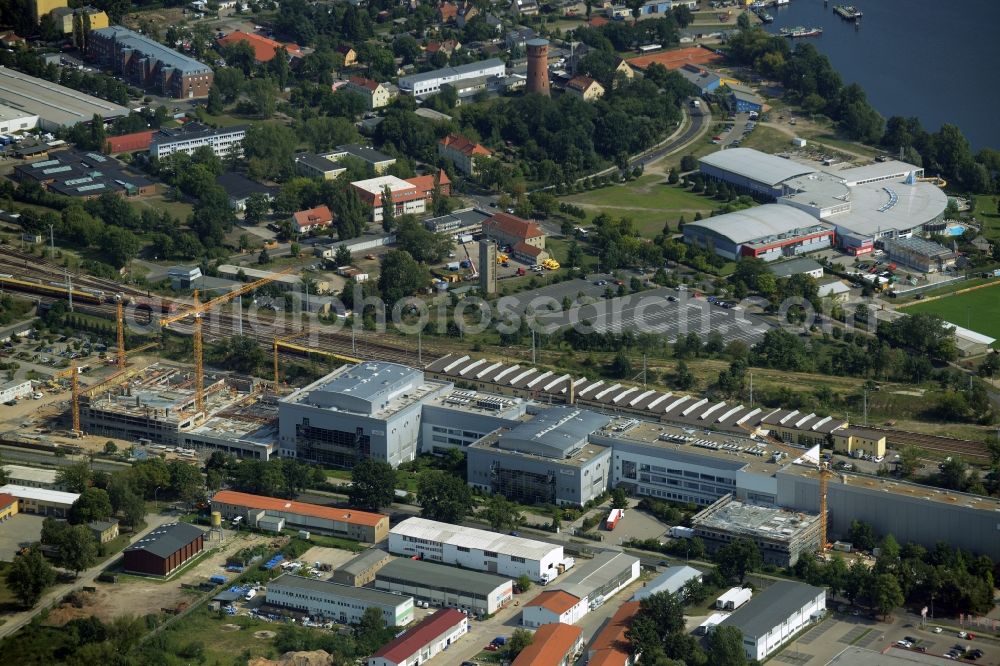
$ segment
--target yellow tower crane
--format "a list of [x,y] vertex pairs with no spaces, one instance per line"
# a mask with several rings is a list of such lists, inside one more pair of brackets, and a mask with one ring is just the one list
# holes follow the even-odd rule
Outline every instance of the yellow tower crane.
[[308,331],[302,331],[283,338],[275,337],[273,343],[273,355],[274,387],[277,392],[280,381],[279,366],[279,352],[281,348],[305,354],[314,354],[326,356],[338,361],[355,364],[362,363],[362,359],[357,358],[344,355],[334,351],[312,348],[290,342],[292,340],[308,333]]
[[227,302],[257,289],[294,271],[296,267],[289,267],[283,270],[246,284],[232,291],[205,302],[200,302],[197,289],[193,294],[193,303],[188,309],[183,311],[160,319],[160,325],[163,327],[192,316],[194,320],[193,337],[193,348],[195,359],[195,402],[196,410],[203,413],[205,409],[202,322],[203,316],[216,306]]
[[819,465],[820,519],[820,540],[819,547],[821,552],[825,551],[828,546],[827,535],[827,516],[829,476],[831,474],[828,463],[822,462]]

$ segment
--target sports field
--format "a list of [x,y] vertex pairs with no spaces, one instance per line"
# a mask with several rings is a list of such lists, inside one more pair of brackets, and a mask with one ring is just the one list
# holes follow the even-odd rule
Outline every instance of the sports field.
[[[928,302],[918,302],[901,310],[907,313],[926,312],[938,314],[947,321],[1000,340],[1000,282],[991,286],[962,294],[947,296]],[[1000,349],[1000,341],[992,346]]]
[[698,212],[707,217],[717,204],[713,200],[666,183],[662,175],[647,174],[628,183],[606,187],[580,194],[565,197],[565,201],[582,207],[591,218],[603,211],[614,218],[627,217],[632,219],[640,235],[651,238],[662,231],[664,222],[669,221],[674,228],[678,219],[682,216],[689,222],[694,219],[694,214]]

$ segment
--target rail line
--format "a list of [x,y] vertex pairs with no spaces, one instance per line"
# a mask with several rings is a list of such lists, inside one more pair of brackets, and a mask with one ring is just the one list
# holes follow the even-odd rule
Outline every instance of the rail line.
[[918,433],[887,428],[869,427],[867,429],[885,433],[888,444],[894,448],[909,445],[914,446],[928,451],[960,456],[979,461],[984,461],[989,458],[988,449],[986,443],[943,436]]

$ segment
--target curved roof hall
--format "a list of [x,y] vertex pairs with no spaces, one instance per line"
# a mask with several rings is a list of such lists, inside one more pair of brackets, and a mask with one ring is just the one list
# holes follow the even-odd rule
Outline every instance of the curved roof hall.
[[767,204],[757,207],[725,214],[690,223],[685,226],[704,228],[728,239],[735,244],[746,243],[755,240],[783,234],[799,229],[810,228],[822,225],[823,221],[793,206],[777,204]]
[[701,164],[725,170],[744,177],[776,187],[789,179],[813,173],[817,170],[789,159],[767,154],[750,148],[733,148],[712,153],[701,158]]

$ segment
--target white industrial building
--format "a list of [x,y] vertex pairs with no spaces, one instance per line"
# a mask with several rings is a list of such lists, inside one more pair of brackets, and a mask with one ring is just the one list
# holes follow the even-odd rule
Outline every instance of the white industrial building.
[[0,403],[2,403],[26,397],[31,395],[33,391],[31,380],[13,380],[0,384]]
[[391,529],[389,536],[389,551],[395,554],[420,557],[432,561],[516,578],[524,574],[538,582],[552,580],[574,563],[564,558],[563,546],[430,520],[414,517],[403,521]]
[[32,130],[38,125],[39,119],[38,115],[27,111],[0,104],[0,134],[9,134]]
[[367,666],[417,666],[431,659],[449,647],[468,632],[468,616],[454,609],[444,609],[427,616],[418,624],[399,635],[395,639],[378,650],[367,661]]
[[587,599],[578,597],[562,590],[544,590],[523,608],[521,623],[527,627],[538,627],[548,624],[563,624],[572,625],[581,620],[589,611]]
[[776,650],[788,639],[810,622],[822,615],[826,608],[826,593],[823,589],[800,583],[788,581],[775,581],[768,587],[759,592],[751,601],[738,609],[717,625],[737,627],[742,632],[744,649],[749,658],[762,661]]
[[343,623],[358,623],[367,609],[374,607],[381,611],[387,626],[405,626],[413,620],[414,603],[412,598],[380,591],[288,574],[283,574],[267,584],[266,600],[268,604],[302,611],[310,615],[319,615]]
[[399,88],[402,94],[418,97],[428,96],[440,92],[441,86],[446,84],[457,85],[464,81],[472,79],[496,77],[501,78],[505,76],[506,68],[504,62],[496,57],[487,60],[460,65],[407,76],[400,77],[398,83]]
[[525,626],[536,627],[552,623],[575,624],[590,611],[598,608],[622,589],[638,579],[640,572],[640,559],[622,552],[604,551],[587,560],[578,560],[576,565],[557,584],[553,584],[525,606],[522,612],[522,622]]
[[0,494],[8,494],[18,499],[18,512],[57,517],[66,517],[68,511],[80,496],[80,494],[47,489],[8,484],[0,488]]

